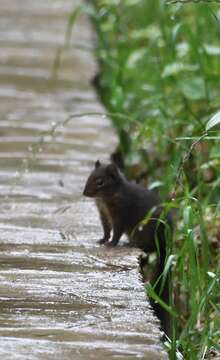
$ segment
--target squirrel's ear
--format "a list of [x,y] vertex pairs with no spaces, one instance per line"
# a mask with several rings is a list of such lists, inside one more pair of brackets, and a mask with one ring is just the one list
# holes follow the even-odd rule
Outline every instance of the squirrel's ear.
[[99,160],[98,159],[95,163],[95,168],[97,168],[101,166],[101,164]]
[[112,164],[107,165],[106,170],[109,175],[114,178],[117,178],[119,174],[119,172],[117,167],[114,163],[110,163]]

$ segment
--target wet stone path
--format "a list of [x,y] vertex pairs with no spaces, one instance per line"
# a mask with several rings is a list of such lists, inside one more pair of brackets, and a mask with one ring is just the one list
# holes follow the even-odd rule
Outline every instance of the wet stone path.
[[115,145],[116,139],[107,118],[97,115],[76,116],[62,127],[69,114],[104,113],[90,82],[97,69],[91,49],[94,35],[86,17],[81,14],[74,29],[71,48],[63,54],[58,81],[51,81],[51,71],[56,50],[63,44],[68,13],[80,2],[69,0],[1,0],[0,7],[0,176],[0,359],[8,360],[91,359],[168,359],[159,340],[158,324],[146,300],[143,287],[138,274],[138,251],[119,246],[111,250],[97,245],[96,241],[101,235],[101,228],[95,207],[92,201],[82,198],[82,192],[85,181],[96,159],[107,159]]

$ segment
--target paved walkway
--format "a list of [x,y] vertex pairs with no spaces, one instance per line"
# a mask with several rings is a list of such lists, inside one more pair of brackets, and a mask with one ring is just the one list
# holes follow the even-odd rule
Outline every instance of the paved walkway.
[[74,29],[71,49],[64,54],[58,83],[51,82],[51,71],[56,49],[63,44],[67,15],[78,2],[70,0],[1,0],[0,5],[0,132],[1,136],[0,149],[0,295],[0,358],[5,360],[16,359],[39,360],[60,359],[64,360],[77,359],[168,359],[159,340],[158,324],[148,304],[138,272],[137,250],[119,246],[115,249],[106,249],[95,244],[101,230],[94,203],[81,197],[85,181],[96,159],[107,159],[115,145],[115,136],[107,119],[99,115],[75,117],[64,126],[56,126],[67,118],[70,113],[104,112],[90,84],[97,68],[91,51],[93,33],[85,17],[81,15]]

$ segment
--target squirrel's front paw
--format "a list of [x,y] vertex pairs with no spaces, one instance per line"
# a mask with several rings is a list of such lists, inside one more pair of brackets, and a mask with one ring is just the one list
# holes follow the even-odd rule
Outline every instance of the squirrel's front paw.
[[103,238],[97,241],[97,243],[101,245],[107,243],[108,241],[108,239]]

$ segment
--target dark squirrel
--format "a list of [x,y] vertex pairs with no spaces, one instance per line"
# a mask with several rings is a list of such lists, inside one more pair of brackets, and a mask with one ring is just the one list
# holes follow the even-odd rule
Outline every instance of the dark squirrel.
[[[159,252],[158,260],[155,273],[153,277],[153,283],[163,273],[166,255],[166,232],[172,230],[172,220],[170,214],[166,214],[166,219],[161,220],[162,209],[159,197],[153,192],[138,184],[128,181],[121,173],[114,163],[103,165],[98,160],[95,164],[95,168],[87,180],[83,194],[86,196],[95,198],[104,232],[104,236],[98,243],[110,246],[116,246],[124,232],[128,237],[130,245],[141,249],[147,253],[156,251]],[[168,303],[168,289],[166,289],[167,284],[165,284],[163,293],[160,297]],[[159,293],[160,280],[154,290]],[[160,307],[156,305],[156,312],[160,313]],[[166,324],[163,324],[163,319],[161,319],[163,327],[167,328]],[[113,234],[111,238],[111,230],[113,230]]]

